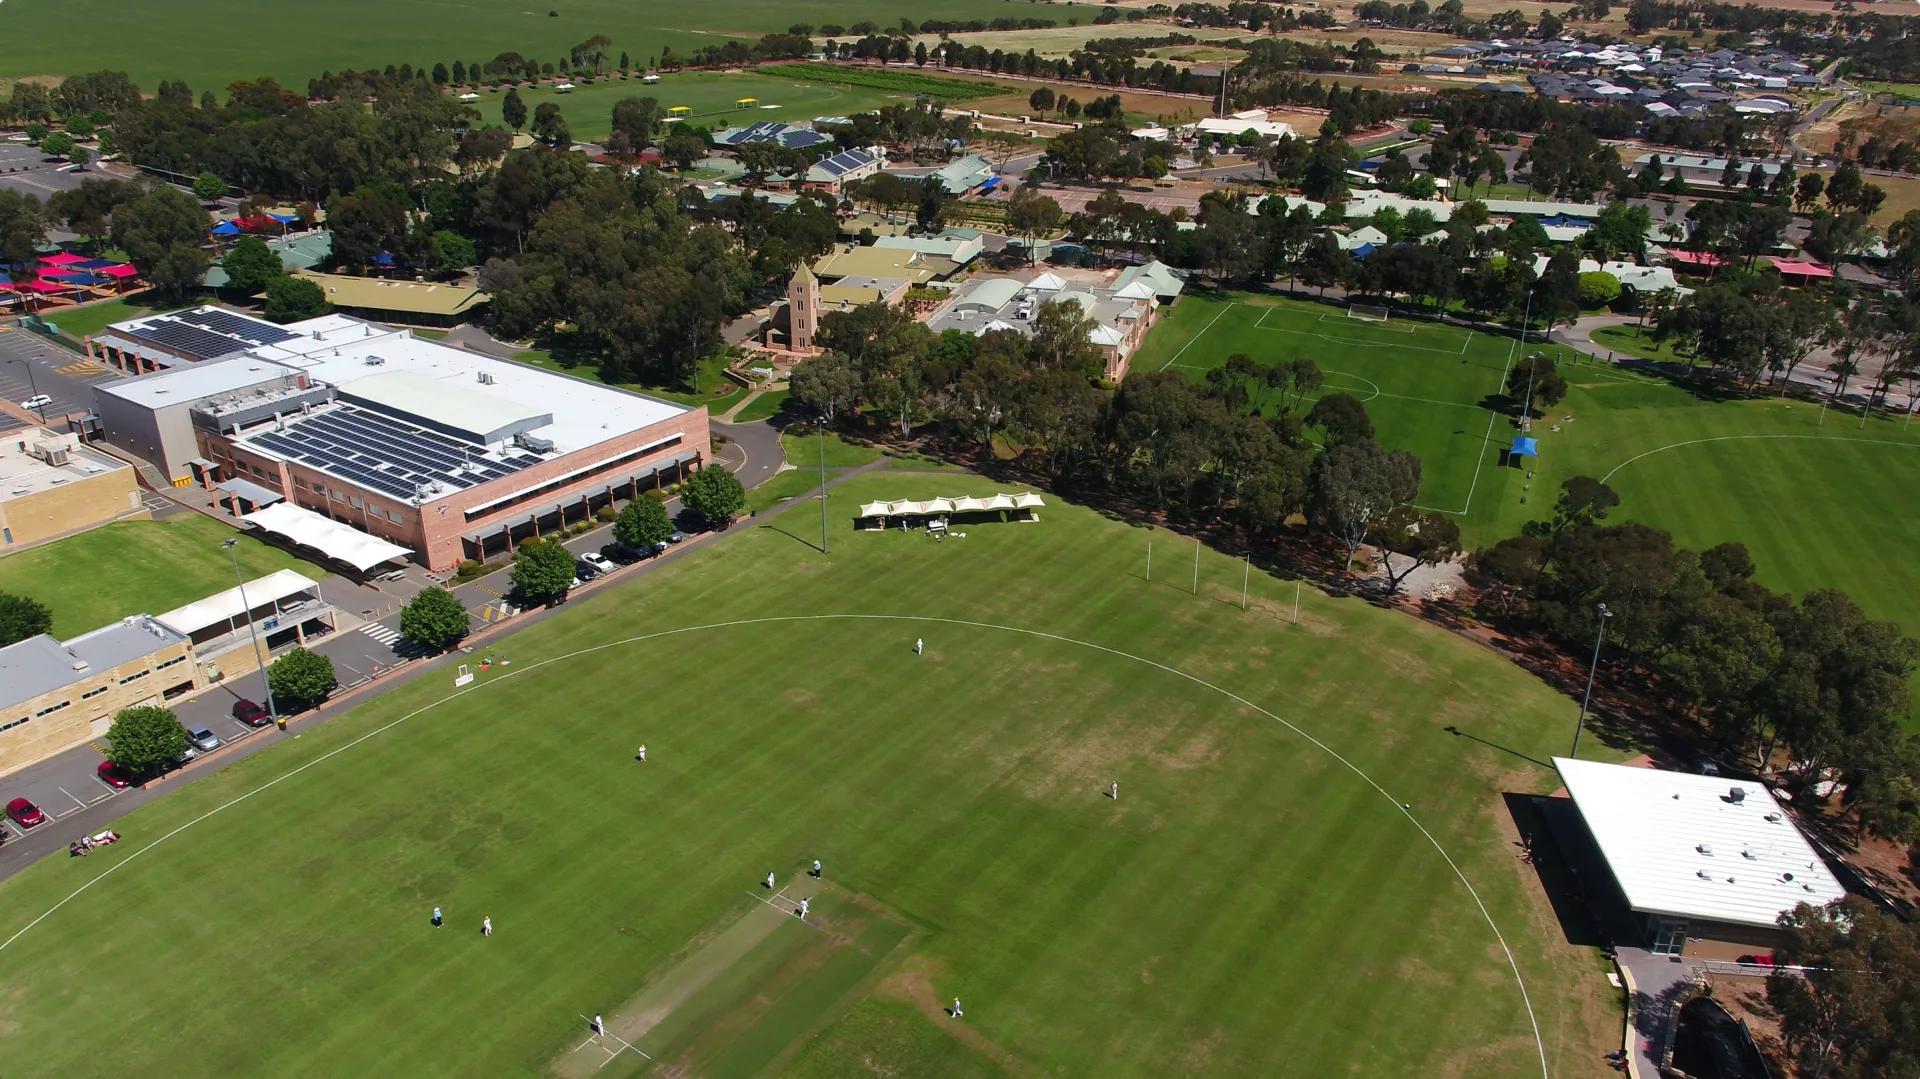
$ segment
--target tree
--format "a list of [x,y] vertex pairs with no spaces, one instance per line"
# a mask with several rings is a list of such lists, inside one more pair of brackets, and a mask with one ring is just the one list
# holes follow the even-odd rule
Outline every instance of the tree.
[[450,77],[450,71],[444,63],[436,62],[432,69],[431,78],[436,86],[444,86],[448,84]]
[[1615,275],[1604,271],[1589,271],[1578,274],[1578,292],[1580,305],[1584,308],[1592,308],[1604,306],[1618,298],[1621,292],[1621,283]]
[[237,241],[221,260],[221,265],[229,277],[228,287],[244,294],[251,295],[263,289],[269,281],[286,274],[282,260],[259,236],[246,236]]
[[683,170],[690,168],[693,164],[707,156],[709,149],[708,144],[696,135],[676,134],[665,139],[660,146],[662,156],[677,168]]
[[516,133],[523,129],[528,119],[528,111],[516,88],[509,88],[502,102],[502,120]]
[[321,287],[311,279],[283,275],[269,280],[265,289],[264,317],[275,322],[285,323],[318,317],[331,308]]
[[227,191],[227,185],[219,176],[209,171],[204,171],[192,182],[192,192],[201,202],[211,202],[224,196]]
[[1040,194],[1037,189],[1023,185],[1016,189],[1007,206],[1007,219],[1010,230],[1023,239],[1029,264],[1034,261],[1034,238],[1050,233],[1059,223],[1062,215],[1061,207],[1053,198]]
[[1804,902],[1779,918],[1787,940],[1774,951],[1776,969],[1767,982],[1767,1000],[1780,1015],[1782,1040],[1798,1063],[1803,1076],[1842,1079],[1912,1075],[1920,1065],[1912,1035],[1920,992],[1920,935],[1860,896],[1850,896],[1820,909]]
[[638,96],[623,98],[615,103],[612,110],[612,126],[608,145],[616,154],[636,153],[651,143],[661,117],[661,108],[656,98]]
[[1370,440],[1332,446],[1315,460],[1309,487],[1308,505],[1312,519],[1344,545],[1348,570],[1359,547],[1395,508],[1416,497],[1421,479],[1420,459],[1405,451],[1386,451]]
[[337,684],[335,668],[331,659],[300,646],[284,654],[273,662],[268,671],[268,685],[276,700],[309,703],[317,703],[330,694]]
[[1548,408],[1564,399],[1569,389],[1569,385],[1551,359],[1542,354],[1537,353],[1515,363],[1507,374],[1506,395],[1528,410],[1528,418],[1532,415],[1531,406]]
[[790,380],[791,397],[831,425],[841,413],[851,409],[857,402],[862,385],[860,371],[847,357],[836,351],[829,351],[794,366]]
[[47,223],[46,216],[47,209],[35,196],[10,189],[0,188],[0,257],[11,264],[9,275],[14,281],[28,281],[34,278],[38,246],[44,242]]
[[1335,392],[1320,398],[1307,415],[1305,423],[1321,428],[1325,433],[1326,444],[1330,447],[1357,442],[1371,441],[1374,436],[1374,428],[1361,401],[1347,393]]
[[46,606],[28,597],[7,593],[0,593],[0,646],[10,645],[25,639],[50,632],[52,625],[51,613]]
[[701,517],[711,529],[722,530],[746,507],[745,490],[735,476],[723,467],[706,467],[694,474],[683,486],[681,496],[683,503]]
[[541,539],[530,539],[522,543],[510,572],[511,581],[528,599],[549,603],[563,599],[575,576],[574,557],[562,544]]
[[[1408,575],[1421,566],[1439,565],[1459,553],[1461,533],[1458,523],[1440,512],[1422,512],[1404,504],[1390,510],[1374,531],[1381,550],[1383,571],[1387,579],[1389,594],[1396,593]],[[1393,558],[1397,554],[1412,560],[1396,574]]]
[[450,591],[437,587],[428,587],[417,593],[402,609],[400,616],[400,631],[406,639],[424,648],[436,651],[445,649],[465,635],[470,627],[466,609]]
[[383,190],[367,186],[352,194],[337,194],[329,201],[327,209],[328,227],[332,235],[333,254],[343,270],[359,274],[378,256],[385,254],[399,255],[405,247],[410,226],[408,208]]
[[641,497],[629,501],[616,516],[612,532],[616,541],[629,548],[638,551],[647,551],[655,544],[667,542],[673,531],[672,523],[662,501],[653,498]]
[[208,228],[208,215],[196,199],[168,185],[156,186],[139,199],[121,206],[113,215],[112,234],[114,242],[125,250],[141,275],[164,294],[177,298],[198,287],[211,260],[202,248]]
[[108,756],[115,764],[136,777],[157,773],[186,754],[191,747],[185,731],[172,710],[154,706],[139,706],[123,709],[116,713],[107,734]]
[[74,137],[70,133],[63,131],[48,135],[40,144],[41,150],[47,154],[58,157],[67,155],[75,145]]
[[92,153],[86,146],[74,145],[66,154],[67,160],[72,164],[84,166],[94,159]]
[[570,129],[557,103],[543,102],[536,107],[530,131],[535,139],[555,149],[567,149],[572,143]]
[[452,230],[438,230],[431,235],[431,267],[438,273],[453,273],[475,264],[478,260],[476,248],[472,241]]

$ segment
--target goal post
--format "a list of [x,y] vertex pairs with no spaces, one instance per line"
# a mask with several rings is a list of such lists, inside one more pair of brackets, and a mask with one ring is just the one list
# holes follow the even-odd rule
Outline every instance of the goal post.
[[1385,306],[1358,304],[1350,304],[1347,310],[1347,317],[1364,321],[1385,322],[1389,317],[1389,308]]

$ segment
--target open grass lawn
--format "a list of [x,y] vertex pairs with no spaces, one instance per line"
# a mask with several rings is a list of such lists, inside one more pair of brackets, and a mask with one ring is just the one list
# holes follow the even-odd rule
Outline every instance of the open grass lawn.
[[[264,11],[252,0],[181,0],[165,5],[130,5],[114,0],[12,0],[0,5],[0,77],[75,74],[104,68],[128,72],[148,93],[160,79],[186,79],[194,91],[221,90],[233,80],[268,75],[299,91],[323,71],[396,65],[486,61],[504,50],[557,62],[574,45],[595,34],[605,34],[638,65],[658,57],[664,45],[683,55],[734,36],[745,38],[784,31],[795,22],[895,24],[901,12],[884,0],[846,0],[829,4],[807,0],[710,0],[695,4],[639,4],[624,0],[564,0],[532,5],[511,0],[334,0],[315,10]],[[922,0],[911,14],[916,19],[989,19],[1009,13],[1003,0]],[[1046,14],[1065,24],[1064,9]]]
[[176,305],[149,306],[144,302],[145,294],[131,296],[84,306],[48,312],[43,317],[77,340],[101,333],[108,325],[164,311]]
[[[559,94],[548,83],[536,89],[521,88],[520,94],[530,113],[540,104],[550,101],[560,106],[575,139],[594,140],[605,137],[610,131],[613,103],[627,97],[654,97],[664,109],[685,104],[692,109],[686,122],[716,130],[724,125],[737,128],[764,121],[806,122],[816,117],[874,111],[882,105],[913,101],[911,94],[810,82],[739,72],[688,71],[663,74],[659,82],[648,84],[638,78],[602,80]],[[470,103],[482,113],[485,123],[502,124],[501,104],[506,92],[482,90],[478,101]],[[748,97],[759,99],[755,107],[739,108],[736,100]]]
[[777,414],[786,406],[790,391],[784,390],[764,392],[748,404],[735,416],[734,422],[747,423],[768,419]]
[[[1624,499],[1612,520],[1635,519],[1670,530],[1681,544],[1700,548],[1731,540],[1747,544],[1765,585],[1798,593],[1825,587],[1844,589],[1873,616],[1895,620],[1920,636],[1920,567],[1886,552],[1907,550],[1920,527],[1920,507],[1898,494],[1920,483],[1920,428],[1907,429],[1902,418],[1875,417],[1862,428],[1859,412],[1820,414],[1818,406],[1768,397],[1703,399],[1687,389],[1600,362],[1573,362],[1573,349],[1528,345],[1569,359],[1570,395],[1533,426],[1542,453],[1516,467],[1502,464],[1517,417],[1488,411],[1480,400],[1495,390],[1514,339],[1406,320],[1379,325],[1348,320],[1343,307],[1275,299],[1185,297],[1150,335],[1133,368],[1150,371],[1171,364],[1198,377],[1236,351],[1249,352],[1264,363],[1301,354],[1313,358],[1327,374],[1325,390],[1343,390],[1363,399],[1385,445],[1413,450],[1424,459],[1422,503],[1459,515],[1468,544],[1478,547],[1517,533],[1526,520],[1549,518],[1561,480],[1583,474],[1605,479]],[[1632,341],[1628,330],[1595,335],[1607,348]]]
[[[822,482],[822,471],[808,467],[781,472],[747,493],[748,510],[757,514],[789,498],[815,495]],[[825,472],[826,481],[830,482],[841,474],[839,469],[829,467]]]
[[512,357],[516,361],[689,406],[706,405],[711,416],[718,416],[732,406],[748,391],[722,374],[728,360],[723,353],[701,361],[699,383],[703,391],[697,395],[684,388],[655,386],[638,383],[611,383],[604,380],[596,363],[576,361],[566,353],[543,349],[531,349],[514,353]]
[[882,455],[879,450],[869,446],[846,441],[836,434],[829,431],[822,440],[811,425],[802,424],[791,427],[782,432],[782,447],[786,460],[800,467],[816,467],[841,468],[862,465],[878,459]]
[[[1288,623],[1294,584],[1259,576],[1243,612],[1239,561],[1207,553],[1194,596],[1186,572],[1140,579],[1147,533],[1052,497],[1038,525],[966,524],[967,540],[851,529],[857,502],[896,495],[897,481],[876,475],[832,491],[832,558],[806,544],[807,514],[766,520],[488,648],[513,660],[456,694],[449,670],[401,688],[128,815],[121,845],[87,860],[47,859],[0,886],[0,1055],[18,1075],[641,1075],[654,1065],[583,1045],[589,1015],[683,1075],[1539,1076],[1586,1074],[1619,1034],[1620,1010],[1592,950],[1567,944],[1517,844],[1502,794],[1555,788],[1553,772],[1526,762],[1564,747],[1575,704],[1477,645],[1404,616],[1309,591],[1297,626]],[[988,493],[1001,484],[956,474],[941,493]],[[783,913],[798,896],[814,901],[808,926]],[[1492,919],[1530,993],[1534,1027]],[[113,1037],[77,1036],[108,1015]],[[1513,752],[1447,733],[1450,724]]]
[[[237,534],[214,521],[190,512],[158,521],[119,522],[0,558],[0,591],[30,596],[51,608],[55,637],[71,637],[136,613],[159,614],[236,585],[231,558],[218,544]],[[242,572],[250,580],[288,567],[317,580],[329,571],[243,535],[237,550]]]

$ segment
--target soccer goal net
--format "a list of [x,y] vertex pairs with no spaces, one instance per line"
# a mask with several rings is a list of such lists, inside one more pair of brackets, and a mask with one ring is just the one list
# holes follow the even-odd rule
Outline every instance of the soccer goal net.
[[1389,309],[1383,306],[1351,304],[1348,309],[1347,314],[1349,318],[1371,321],[1382,322],[1387,321],[1389,316]]

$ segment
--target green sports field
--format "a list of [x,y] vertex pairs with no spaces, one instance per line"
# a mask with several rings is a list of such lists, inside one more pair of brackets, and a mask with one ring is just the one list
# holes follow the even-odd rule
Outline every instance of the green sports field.
[[1893,619],[1920,635],[1920,567],[1898,556],[1920,531],[1920,509],[1903,493],[1920,484],[1920,428],[1908,429],[1903,419],[1843,413],[1761,394],[1751,399],[1710,400],[1651,376],[1589,360],[1560,345],[1528,345],[1561,358],[1572,392],[1532,429],[1541,453],[1518,467],[1501,467],[1502,452],[1515,434],[1512,416],[1496,416],[1478,403],[1496,389],[1514,340],[1409,320],[1375,324],[1345,318],[1345,308],[1271,297],[1186,297],[1152,333],[1135,362],[1135,370],[1174,366],[1197,376],[1239,351],[1265,362],[1304,354],[1327,371],[1326,391],[1345,390],[1364,400],[1383,443],[1420,453],[1426,471],[1421,503],[1459,515],[1469,543],[1480,546],[1517,533],[1525,520],[1548,517],[1561,480],[1580,473],[1607,480],[1624,498],[1613,519],[1637,519],[1672,531],[1680,543],[1698,548],[1732,540],[1747,544],[1765,584],[1797,593],[1824,587],[1844,589],[1875,617]]
[[1038,524],[967,524],[941,545],[918,533],[853,531],[849,517],[861,500],[990,493],[993,483],[962,473],[878,472],[833,491],[831,559],[814,549],[816,517],[804,509],[755,523],[480,652],[511,658],[458,694],[444,670],[147,806],[116,824],[127,841],[87,860],[49,859],[0,886],[0,1053],[10,1075],[639,1075],[653,1067],[619,1043],[588,1039],[587,1017],[680,1075],[1321,1075],[1533,1077],[1583,1074],[1618,1037],[1620,1009],[1593,951],[1568,945],[1519,850],[1503,795],[1558,786],[1540,761],[1565,746],[1574,704],[1477,645],[1398,614],[1307,590],[1294,625],[1294,584],[1254,574],[1245,611],[1240,563],[1206,552],[1195,595],[1185,543],[1050,498]]
[[[637,64],[645,64],[666,46],[683,55],[729,39],[784,31],[794,23],[850,25],[867,19],[886,26],[905,14],[916,19],[992,19],[1011,13],[1004,0],[921,0],[908,12],[882,0],[706,0],[700,3],[634,3],[629,0],[328,0],[298,6],[264,5],[254,0],[175,0],[161,5],[110,0],[8,0],[0,6],[0,77],[55,76],[105,69],[125,71],[149,91],[161,79],[186,79],[194,91],[224,88],[230,81],[269,75],[300,89],[324,70],[361,69],[406,63],[431,68],[434,63],[485,61],[506,50],[554,62],[566,56],[569,48],[595,34],[605,34]],[[1065,25],[1065,6],[1046,13]]]
[[[722,123],[736,128],[763,121],[805,122],[820,116],[835,116],[869,112],[889,103],[912,102],[912,96],[856,87],[848,88],[752,74],[689,71],[665,74],[655,83],[644,83],[638,78],[602,80],[559,94],[547,86],[519,91],[530,112],[548,100],[559,105],[575,139],[595,140],[610,133],[613,103],[627,97],[653,97],[665,108],[688,105],[687,122],[717,130]],[[470,103],[483,114],[483,124],[501,124],[501,103],[506,93],[482,90],[478,101]],[[756,97],[756,106],[738,108],[738,99]]]

